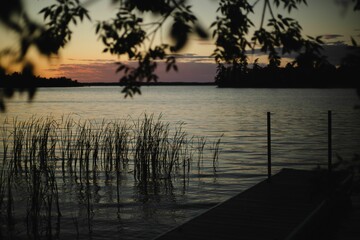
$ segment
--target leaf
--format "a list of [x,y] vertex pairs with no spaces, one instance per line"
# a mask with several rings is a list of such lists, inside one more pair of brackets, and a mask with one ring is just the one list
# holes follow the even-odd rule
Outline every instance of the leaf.
[[175,45],[172,49],[175,51],[178,51],[183,48],[186,44],[188,40],[188,34],[190,30],[190,28],[185,22],[180,19],[176,19],[172,26],[170,33],[170,35],[173,40],[175,40]]
[[282,29],[284,30],[285,29],[283,24],[281,22],[277,22],[278,26]]
[[60,6],[56,9],[55,14],[56,18],[62,11],[62,9],[63,11],[62,6]]
[[49,15],[50,15],[51,11],[52,10],[48,9],[45,11],[44,18],[45,21]]
[[95,33],[98,34],[100,29],[101,25],[99,22],[96,26]]
[[170,69],[172,64],[170,63],[166,65],[166,71],[167,73]]
[[29,39],[24,38],[24,39],[21,40],[21,57],[24,57],[26,54],[30,46],[30,44]]
[[79,13],[80,22],[81,21],[82,22],[83,21],[83,17],[84,15],[82,11]]
[[358,46],[357,43],[353,37],[351,37],[351,41],[353,46],[356,47]]
[[208,38],[208,34],[203,28],[198,25],[196,25],[195,28],[196,33],[197,33],[200,38],[206,39]]
[[316,42],[320,44],[324,44],[324,43],[321,38],[322,38],[322,36],[318,36],[317,38],[316,36]]
[[102,38],[102,40],[103,44],[107,46],[110,46],[107,41],[107,39],[104,35]]
[[3,99],[0,99],[0,110],[1,112],[5,112],[6,109]]
[[126,66],[121,64],[118,68],[117,67],[116,73],[120,72],[126,68]]
[[44,8],[40,11],[37,13],[40,14],[46,12],[48,8],[46,7]]
[[89,16],[87,9],[84,13],[86,17],[90,22],[91,20],[90,14]]
[[358,0],[357,0],[355,5],[353,9],[353,11],[360,11],[360,1]]

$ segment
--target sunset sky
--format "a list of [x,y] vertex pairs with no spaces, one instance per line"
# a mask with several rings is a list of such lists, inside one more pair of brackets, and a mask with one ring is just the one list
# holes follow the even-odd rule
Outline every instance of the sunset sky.
[[[43,76],[50,77],[65,76],[83,82],[117,82],[121,76],[115,74],[117,57],[102,52],[103,44],[95,34],[95,27],[96,21],[110,19],[115,15],[116,9],[109,0],[98,0],[91,3],[87,8],[92,18],[92,22],[86,20],[80,24],[71,26],[73,33],[72,40],[61,52],[59,56],[48,61],[44,59],[36,61],[39,63],[37,73]],[[299,9],[292,12],[290,17],[297,19],[303,28],[304,35],[316,36],[323,35],[325,53],[333,64],[338,64],[340,58],[346,54],[346,45],[350,43],[350,36],[360,43],[360,12],[354,13],[351,6],[343,8],[338,4],[345,0],[308,0],[308,6],[301,5]],[[178,55],[179,72],[165,73],[164,66],[160,65],[158,71],[161,81],[185,81],[208,82],[214,81],[216,66],[213,59],[209,57],[215,48],[212,40],[206,41],[193,37],[190,44]],[[189,3],[204,28],[209,29],[210,24],[215,20],[218,1],[214,0],[191,0]],[[49,5],[54,1],[44,0],[26,0],[25,4],[32,17],[43,23],[43,18],[37,14],[44,7]],[[0,49],[6,46],[13,46],[13,35],[7,31],[0,29]],[[255,9],[255,14],[252,18],[255,25],[259,26],[261,11],[263,4],[260,0]],[[249,55],[250,62],[259,57],[264,62],[267,58],[255,53]],[[166,27],[163,36],[164,42],[168,41],[166,37]],[[288,16],[287,12],[280,12],[280,14]]]

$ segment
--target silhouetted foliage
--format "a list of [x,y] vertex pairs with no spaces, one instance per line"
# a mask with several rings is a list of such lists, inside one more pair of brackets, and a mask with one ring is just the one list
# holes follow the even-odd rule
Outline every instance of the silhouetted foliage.
[[[116,72],[123,73],[120,82],[126,86],[122,89],[126,96],[132,96],[140,91],[139,87],[141,82],[157,81],[158,77],[154,72],[157,66],[157,60],[163,60],[167,63],[166,70],[177,70],[176,61],[173,54],[184,48],[193,34],[203,39],[208,38],[208,32],[200,25],[187,0],[158,0],[150,1],[128,0],[112,0],[111,4],[118,9],[115,18],[109,20],[96,23],[95,33],[102,41],[104,45],[103,51],[116,56],[126,56],[131,60],[138,63],[136,67],[128,65],[124,62],[119,62]],[[288,10],[289,15],[301,4],[306,4],[306,0],[248,0],[244,1],[232,0],[219,0],[218,17],[211,26],[216,44],[213,56],[218,64],[233,64],[235,68],[240,68],[245,72],[248,64],[247,53],[249,49],[259,49],[263,52],[268,54],[270,66],[279,67],[281,58],[277,49],[281,49],[281,54],[295,52],[299,53],[297,60],[299,65],[312,64],[322,58],[319,51],[322,38],[302,37],[300,24],[294,19],[275,13],[275,8]],[[44,8],[38,13],[43,15],[44,24],[38,24],[30,18],[21,0],[14,0],[0,2],[0,22],[5,28],[13,31],[18,37],[18,50],[9,48],[0,50],[0,59],[10,59],[9,64],[5,65],[0,60],[0,78],[9,70],[11,65],[16,64],[21,66],[23,74],[31,76],[36,63],[28,57],[29,49],[34,48],[42,55],[49,57],[57,54],[71,40],[72,32],[70,24],[76,25],[84,20],[93,21],[86,8],[94,0],[55,0],[54,4]],[[169,22],[171,26],[167,33],[171,41],[154,44],[154,40],[161,32],[165,22]],[[257,4],[263,4],[262,16],[260,26],[255,26],[251,19],[254,13],[254,9]],[[34,95],[36,87],[30,84],[17,90],[28,92],[30,100]],[[0,89],[0,105],[4,110],[4,98],[13,96]],[[143,13],[151,13],[157,20],[150,22],[144,22]],[[354,10],[359,10],[359,0],[349,0],[342,2],[355,5]],[[266,13],[270,13],[270,19],[265,18]],[[254,31],[252,38],[247,36]]]
[[[219,87],[326,87],[355,86],[354,82],[349,77],[346,82],[339,82],[340,73],[349,75],[355,70],[354,68],[337,71],[327,60],[321,53],[323,43],[320,36],[304,38],[301,33],[302,28],[296,20],[279,14],[275,15],[269,1],[264,1],[262,17],[260,27],[254,34],[250,42],[246,37],[250,27],[254,24],[246,16],[253,11],[254,6],[233,0],[230,6],[228,1],[221,1],[228,3],[223,5],[220,4],[220,8],[223,13],[230,12],[231,19],[222,18],[218,18],[217,23],[219,29],[214,32],[217,37],[217,48],[214,54],[216,60],[218,64],[217,73],[215,80]],[[266,67],[262,68],[258,65],[257,60],[253,63],[253,68],[249,68],[246,47],[254,49],[258,43],[261,51],[268,54],[269,63]],[[289,13],[298,6],[297,5],[302,3],[306,4],[306,1],[298,0],[296,1],[273,1],[276,7],[284,7]],[[293,62],[288,64],[286,68],[280,68],[281,59],[281,55],[288,54],[295,52],[298,54]],[[268,21],[266,29],[264,26],[265,12],[269,12],[271,17]],[[234,34],[232,23],[237,23],[238,27]],[[359,55],[353,55],[351,58],[359,58]],[[349,62],[355,63],[353,59],[349,59]],[[235,9],[239,10],[234,14]],[[231,55],[227,55],[230,51]]]
[[293,88],[297,87],[302,88],[356,88],[360,89],[360,82],[355,80],[358,75],[360,63],[360,49],[355,42],[352,48],[352,53],[343,58],[342,63],[337,67],[328,62],[326,57],[316,54],[316,50],[300,53],[293,61],[288,63],[285,67],[279,67],[270,63],[266,66],[262,67],[257,63],[257,58],[250,68],[247,62],[228,64],[219,63],[217,69],[215,80],[216,84],[220,87],[260,87]]

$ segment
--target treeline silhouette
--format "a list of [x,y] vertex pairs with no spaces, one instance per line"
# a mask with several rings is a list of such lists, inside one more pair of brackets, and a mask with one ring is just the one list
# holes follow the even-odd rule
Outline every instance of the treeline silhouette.
[[235,64],[227,66],[223,64],[218,64],[217,68],[217,72],[215,77],[215,81],[218,87],[259,88],[360,88],[360,83],[357,78],[359,70],[354,66],[344,65],[337,67],[331,64],[324,64],[317,67],[296,67],[292,64],[287,64],[286,67],[276,67],[270,65],[263,67],[255,63],[252,68],[239,64]]
[[22,89],[20,88],[27,89],[25,88],[50,87],[72,87],[81,86],[83,85],[76,80],[73,80],[69,78],[64,77],[52,78],[48,78],[37,76],[28,75],[16,72],[13,73],[9,75],[6,75],[2,76],[0,82],[0,88],[6,88],[10,89],[15,88]]

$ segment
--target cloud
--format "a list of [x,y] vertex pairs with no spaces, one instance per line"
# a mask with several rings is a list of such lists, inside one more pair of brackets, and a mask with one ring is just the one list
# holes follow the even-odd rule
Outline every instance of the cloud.
[[[339,65],[344,57],[350,53],[352,52],[352,48],[343,41],[333,41],[322,45],[323,51],[322,49],[322,54],[326,56],[327,56],[327,60],[332,64],[335,65]],[[266,59],[267,58],[267,54],[260,51],[260,49],[255,49],[254,51],[249,50],[247,53],[249,57]],[[295,59],[298,54],[294,52],[290,54],[288,54],[282,55],[282,58],[288,61],[293,61],[291,60]],[[280,53],[281,53],[281,47],[276,50]]]
[[216,63],[198,62],[178,62],[177,64],[178,68],[178,72],[172,71],[166,72],[165,64],[160,65],[156,71],[159,76],[159,81],[164,82],[214,82],[214,78],[216,74]]
[[176,57],[176,61],[179,62],[201,62],[214,63],[214,58],[213,58],[209,56],[199,55],[191,53],[186,53],[188,54],[173,54],[174,57]]
[[346,44],[333,44],[331,45],[324,45],[323,48],[324,49],[323,51],[324,55],[328,57],[328,61],[333,64],[335,65],[339,65],[344,57],[351,53],[355,53],[353,52],[353,48]]
[[211,46],[215,47],[215,43],[211,41],[207,40],[198,39],[196,40],[197,44],[207,46]]
[[322,35],[323,39],[328,40],[336,39],[339,38],[344,37],[344,35],[338,34],[324,34],[326,35]]
[[114,82],[118,81],[118,77],[114,74],[116,69],[116,66],[114,62],[108,62],[100,63],[96,62],[92,63],[73,63],[61,64],[57,69],[53,68],[46,69],[45,72],[50,72],[45,75],[50,75],[56,77],[64,76],[82,82]]
[[59,68],[55,67],[53,68],[47,68],[46,71],[49,72],[58,72],[59,70]]
[[109,59],[81,59],[69,58],[66,60],[70,61],[79,62],[90,62],[105,63],[114,62],[113,60]]

